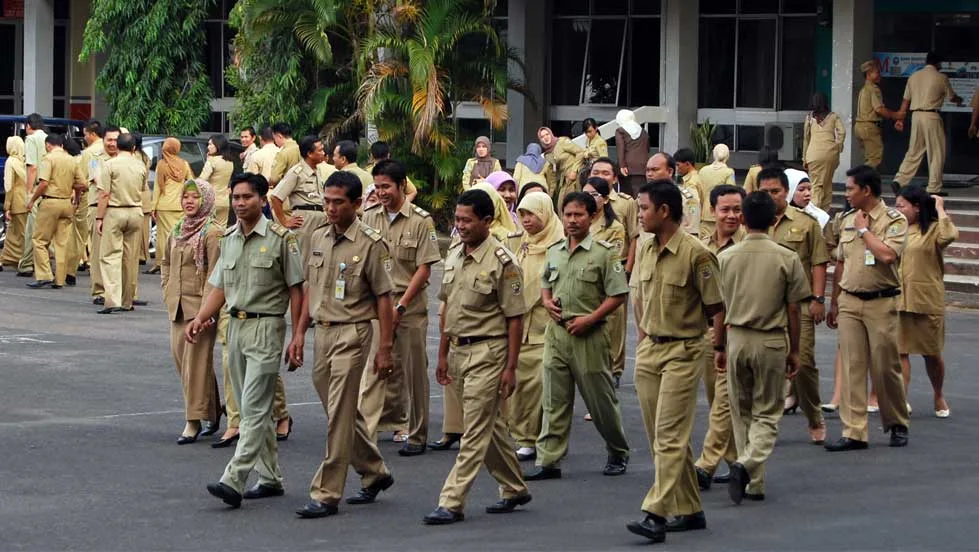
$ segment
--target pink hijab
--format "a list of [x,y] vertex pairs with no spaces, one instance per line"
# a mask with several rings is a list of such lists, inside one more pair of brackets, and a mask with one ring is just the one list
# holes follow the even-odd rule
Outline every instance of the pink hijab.
[[[505,171],[495,171],[487,176],[485,180],[493,186],[498,191],[503,184],[509,182],[513,183],[516,189],[516,183],[512,176]],[[511,217],[517,225],[518,229],[520,226],[516,214],[515,204],[513,207],[509,207]]]

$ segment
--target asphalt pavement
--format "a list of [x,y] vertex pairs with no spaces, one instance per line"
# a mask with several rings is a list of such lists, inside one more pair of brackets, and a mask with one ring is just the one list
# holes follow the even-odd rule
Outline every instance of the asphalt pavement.
[[[151,305],[123,315],[99,316],[88,298],[88,275],[80,276],[78,288],[32,291],[8,269],[0,277],[0,550],[25,550],[634,550],[646,541],[627,532],[624,524],[640,516],[639,507],[653,479],[652,462],[633,385],[634,336],[627,347],[629,365],[620,393],[623,419],[633,452],[627,475],[613,478],[601,475],[606,452],[579,403],[562,480],[531,483],[532,503],[510,515],[488,515],[482,509],[497,500],[496,484],[484,470],[470,493],[465,522],[447,527],[427,527],[420,519],[434,508],[455,453],[434,451],[416,458],[399,458],[390,434],[382,434],[381,449],[397,482],[371,506],[342,506],[338,516],[316,520],[299,520],[293,512],[307,500],[308,484],[325,452],[325,416],[306,369],[284,376],[295,429],[290,439],[279,446],[286,496],[247,503],[233,512],[205,492],[205,484],[218,480],[232,451],[210,449],[210,438],[185,447],[174,444],[183,426],[180,386],[169,350],[169,324],[161,301],[158,276],[141,276],[141,294]],[[979,332],[979,315],[965,310],[948,314],[946,390],[953,417],[941,421],[932,415],[931,392],[920,359],[916,360],[910,398],[914,411],[908,448],[888,449],[886,434],[873,430],[870,450],[835,454],[808,444],[802,413],[782,419],[779,442],[767,468],[767,502],[731,505],[723,485],[702,494],[708,530],[669,535],[667,542],[653,547],[668,550],[979,550],[976,495],[979,392],[974,336]],[[820,326],[816,339],[824,400],[831,394],[835,334]],[[442,391],[433,378],[430,438],[441,435]],[[697,453],[705,431],[707,408],[701,391],[693,439]],[[428,352],[434,362],[437,339],[434,316],[430,321]],[[828,421],[830,439],[840,436],[839,420],[833,414]],[[360,484],[351,470],[345,494],[354,494]]]

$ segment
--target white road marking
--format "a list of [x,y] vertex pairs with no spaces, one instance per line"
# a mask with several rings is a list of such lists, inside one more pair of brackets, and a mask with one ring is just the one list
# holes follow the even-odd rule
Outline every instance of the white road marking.
[[38,344],[52,344],[56,342],[47,340],[35,338],[34,336],[39,336],[44,334],[21,334],[19,335],[0,335],[0,344],[21,344],[25,343]]

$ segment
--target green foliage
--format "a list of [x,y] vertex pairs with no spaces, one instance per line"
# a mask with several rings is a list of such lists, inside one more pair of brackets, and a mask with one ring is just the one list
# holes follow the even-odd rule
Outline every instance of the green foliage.
[[710,156],[713,145],[713,137],[715,133],[717,125],[707,119],[699,125],[691,125],[691,136],[692,148],[694,152],[697,163],[706,163],[710,161]]
[[96,81],[96,85],[107,101],[110,113],[109,118],[113,123],[146,133],[186,135],[195,135],[210,118],[212,91],[204,62],[205,42],[201,27],[214,0],[93,0],[90,17],[86,25],[80,59],[84,61],[97,54],[105,53],[105,64]]

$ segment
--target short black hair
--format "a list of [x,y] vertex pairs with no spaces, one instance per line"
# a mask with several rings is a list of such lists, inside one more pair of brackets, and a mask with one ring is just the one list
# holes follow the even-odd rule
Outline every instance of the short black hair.
[[391,155],[391,148],[385,141],[378,141],[371,144],[369,151],[370,155],[374,160],[378,161],[389,158]]
[[676,223],[681,223],[683,214],[683,198],[679,188],[673,181],[666,179],[659,179],[647,183],[639,188],[639,194],[646,194],[655,209],[662,205],[667,205],[670,213],[670,218]]
[[237,184],[244,183],[248,183],[254,193],[264,200],[268,192],[269,184],[267,179],[261,174],[245,172],[236,174],[231,179],[230,189],[232,193]]
[[358,155],[358,148],[356,143],[350,140],[343,140],[337,143],[339,150],[339,155],[345,158],[348,163],[356,163]]
[[846,176],[854,179],[854,182],[861,187],[868,187],[875,197],[880,197],[881,193],[881,176],[877,170],[867,165],[859,165],[847,171]]
[[770,166],[762,169],[759,173],[757,179],[759,187],[764,180],[778,180],[783,188],[788,192],[789,186],[788,179],[784,171],[778,167]]
[[721,196],[737,194],[741,196],[742,200],[745,198],[746,194],[744,188],[733,185],[723,184],[715,187],[710,194],[710,203],[711,207],[716,208],[717,202]]
[[117,143],[118,148],[120,151],[124,151],[131,152],[135,150],[135,141],[133,135],[129,133],[124,133],[119,136]]
[[143,134],[138,132],[132,132],[131,134],[133,138],[134,143],[134,147],[138,149],[142,148],[143,142]]
[[608,164],[612,167],[613,173],[618,173],[618,168],[617,163],[607,156],[602,156],[604,157],[600,157],[593,162],[592,165],[599,163],[604,163]]
[[758,165],[765,166],[779,162],[779,151],[773,147],[765,144],[758,152],[757,157]]
[[936,51],[929,51],[926,56],[926,64],[933,65],[937,68],[942,64],[943,60],[942,56]]
[[119,126],[112,124],[106,126],[103,133],[103,137],[107,134],[111,132],[117,133],[121,133],[121,129]]
[[240,128],[240,132],[247,132],[254,138],[256,135],[255,129],[251,126],[247,126],[241,129]]
[[353,173],[346,171],[336,171],[327,180],[324,185],[324,189],[332,187],[341,188],[344,190],[347,197],[352,202],[362,198],[363,194],[363,186],[359,178]]
[[682,148],[678,150],[673,154],[676,163],[690,163],[692,164],[696,162],[695,154],[693,150],[689,148]]
[[492,200],[488,193],[479,189],[471,189],[462,193],[459,197],[456,203],[457,206],[470,206],[476,216],[480,219],[488,218],[493,219],[495,216],[495,208]]
[[568,204],[575,202],[583,205],[590,216],[594,216],[597,211],[597,204],[594,198],[590,194],[583,192],[575,191],[567,194],[562,201],[561,210],[562,214]]
[[290,125],[284,122],[277,122],[272,127],[272,132],[283,136],[287,138],[292,138],[292,129]]
[[386,176],[390,179],[401,188],[405,183],[407,178],[405,166],[399,161],[385,158],[377,162],[374,166],[371,172],[373,176]]
[[323,141],[317,136],[313,135],[309,135],[302,138],[299,143],[299,148],[301,156],[304,159],[308,157],[310,153],[314,151],[316,143],[320,143]]
[[263,143],[269,143],[273,142],[274,138],[274,134],[271,126],[266,125],[261,128],[260,135],[261,139]]
[[82,151],[81,147],[77,141],[73,139],[65,139],[64,148],[65,151],[72,156],[80,155]]
[[743,216],[748,229],[752,230],[765,231],[774,223],[777,209],[775,203],[770,194],[763,191],[756,191],[747,195],[744,200],[742,207]]
[[64,147],[64,135],[57,133],[51,133],[46,136],[45,142],[55,147]]
[[85,124],[83,128],[86,131],[91,134],[95,134],[101,138],[104,134],[104,128],[101,122],[95,119],[89,119]]
[[591,128],[598,130],[598,125],[597,121],[593,118],[585,118],[582,122],[583,130],[587,130]]
[[43,130],[45,126],[44,120],[41,114],[35,112],[28,115],[26,119],[26,124],[33,130]]

